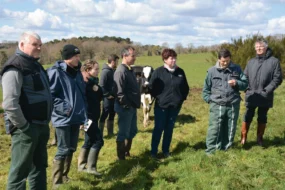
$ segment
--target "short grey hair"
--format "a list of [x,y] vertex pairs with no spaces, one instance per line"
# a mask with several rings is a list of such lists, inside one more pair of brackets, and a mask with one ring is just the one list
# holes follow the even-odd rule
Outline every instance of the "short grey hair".
[[268,47],[268,43],[265,39],[259,38],[255,41],[255,45],[257,43],[263,44],[266,49]]
[[126,46],[128,47],[123,48],[121,52],[121,58],[123,58],[123,56],[127,56],[130,55],[129,50],[133,50],[134,52],[135,48],[131,46]]
[[28,43],[29,43],[30,39],[29,37],[31,37],[31,36],[39,40],[41,40],[41,37],[36,33],[32,31],[25,31],[27,32],[23,32],[20,37],[19,40],[18,44],[20,45],[21,42]]

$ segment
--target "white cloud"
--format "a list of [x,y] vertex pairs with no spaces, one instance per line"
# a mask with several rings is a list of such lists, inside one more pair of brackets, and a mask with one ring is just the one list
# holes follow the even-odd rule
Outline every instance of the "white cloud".
[[13,41],[17,41],[20,35],[23,31],[20,29],[10,26],[5,25],[1,27],[0,28],[0,39],[4,40]]
[[98,11],[96,7],[96,2],[95,2],[91,0],[47,0],[45,3],[45,5],[49,11],[51,11],[54,13],[64,13],[71,17],[72,16],[85,16],[98,15],[99,12]]
[[248,0],[241,0],[235,1],[237,0],[232,0],[232,4],[219,14],[219,18],[223,20],[227,20],[244,22],[253,23],[260,22],[264,20],[265,14],[269,9],[267,5],[263,2],[258,0],[246,1]]
[[279,18],[275,18],[268,21],[268,32],[269,34],[276,33],[284,33],[285,29],[285,16],[283,16]]
[[[133,41],[140,42],[144,44],[161,44],[166,41],[171,45],[181,42],[185,46],[190,43],[196,45],[207,45],[216,44],[221,42],[228,41],[233,37],[238,37],[256,33],[260,31],[264,34],[284,33],[285,26],[284,21],[285,16],[268,20],[269,15],[274,7],[272,4],[273,1],[279,5],[285,0],[274,0],[270,1],[264,0],[209,0],[205,1],[199,0],[143,0],[137,1],[121,0],[28,0],[39,8],[32,9],[33,4],[29,7],[30,11],[21,7],[14,8],[13,11],[6,8],[0,9],[0,22],[6,27],[8,31],[12,28],[17,28],[16,31],[31,30],[38,30],[45,40],[59,39],[72,37],[85,36],[116,36],[125,38],[128,37]],[[0,41],[5,38],[0,33]],[[4,0],[9,4],[12,0]]]
[[58,29],[62,27],[62,22],[60,18],[44,11],[45,10],[37,9],[33,12],[23,12],[17,11],[15,12],[5,9],[4,12],[6,16],[7,17],[11,19],[15,19],[18,27],[28,28],[32,27],[41,28]]

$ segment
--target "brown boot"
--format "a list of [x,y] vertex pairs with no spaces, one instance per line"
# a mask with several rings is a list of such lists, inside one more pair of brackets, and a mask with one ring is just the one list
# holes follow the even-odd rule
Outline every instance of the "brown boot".
[[247,135],[250,125],[250,122],[242,122],[241,133],[241,144],[244,145],[246,143]]
[[113,136],[114,134],[113,130],[114,126],[114,121],[112,120],[108,120],[107,123],[107,128],[108,136]]
[[125,142],[125,155],[126,157],[130,157],[130,151],[132,144],[132,139],[126,139]]
[[117,145],[117,152],[118,160],[125,160],[125,142],[123,141],[116,141]]
[[258,123],[257,134],[257,144],[260,146],[264,145],[263,144],[263,137],[266,126],[266,124],[264,123]]
[[66,157],[64,161],[64,168],[62,176],[63,182],[66,183],[70,181],[70,177],[69,179],[68,175],[70,168],[72,160],[72,155],[70,156],[66,156]]

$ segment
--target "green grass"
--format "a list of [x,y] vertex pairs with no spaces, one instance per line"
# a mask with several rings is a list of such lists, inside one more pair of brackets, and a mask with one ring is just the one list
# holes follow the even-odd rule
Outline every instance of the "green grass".
[[[116,161],[116,146],[115,137],[109,138],[105,138],[105,143],[100,154],[98,165],[98,170],[104,174],[101,178],[97,178],[91,175],[77,172],[76,167],[79,150],[83,143],[83,137],[81,132],[78,149],[75,153],[70,173],[72,179],[71,183],[63,185],[60,189],[70,190],[80,189],[84,190],[101,189],[116,189],[120,190],[131,189],[151,189],[155,190],[192,189],[278,189],[285,189],[285,146],[285,134],[284,130],[285,124],[285,101],[284,97],[285,91],[285,83],[276,90],[275,97],[274,108],[269,110],[268,121],[268,127],[264,135],[265,140],[263,148],[256,145],[256,122],[253,122],[248,136],[248,143],[244,148],[239,145],[241,119],[245,110],[243,101],[241,105],[240,117],[238,121],[238,127],[234,145],[228,152],[218,152],[213,156],[209,157],[205,155],[205,139],[208,126],[208,105],[201,99],[201,89],[206,72],[208,67],[203,59],[204,55],[200,54],[195,58],[196,55],[179,55],[179,64],[185,71],[191,87],[196,86],[196,88],[192,88],[187,100],[183,106],[175,126],[171,147],[172,157],[167,159],[161,159],[159,163],[149,158],[151,134],[153,127],[153,111],[151,111],[151,122],[149,128],[143,128],[143,124],[142,109],[138,110],[138,122],[139,132],[134,140],[131,152],[133,157],[125,161],[119,162]],[[10,161],[10,137],[3,134],[3,127],[1,127],[0,146],[0,189],[5,189]],[[55,155],[56,147],[48,147],[49,158],[48,177],[48,189],[51,188],[51,170],[53,156]],[[154,57],[140,57],[136,62],[144,64],[148,61],[153,61]],[[157,66],[161,63],[157,57]]]

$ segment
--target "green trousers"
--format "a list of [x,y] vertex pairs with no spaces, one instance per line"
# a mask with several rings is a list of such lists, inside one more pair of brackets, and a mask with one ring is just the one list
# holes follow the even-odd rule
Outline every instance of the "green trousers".
[[46,147],[49,137],[49,125],[28,124],[21,129],[22,130],[18,129],[12,134],[11,138],[12,142],[11,163],[10,168],[7,185],[7,190],[26,190],[26,182],[28,178],[30,189],[35,190],[46,190],[47,188],[46,172],[48,155],[47,154],[47,147]]
[[238,103],[232,105],[226,106],[219,105],[215,103],[210,103],[209,124],[208,131],[206,139],[206,147],[207,145],[206,153],[210,153],[209,154],[213,153],[217,150],[226,150],[230,148],[233,143],[236,131],[237,122],[239,114],[240,105],[239,101]]

